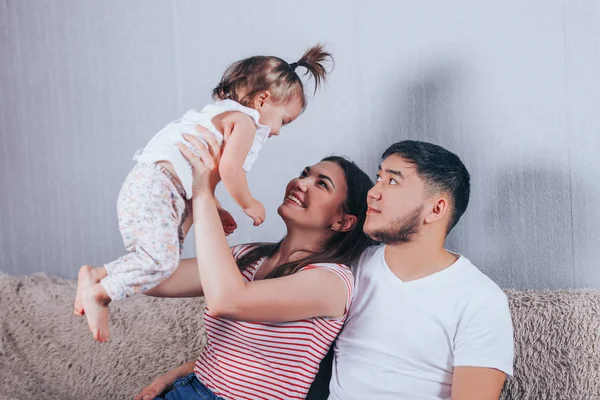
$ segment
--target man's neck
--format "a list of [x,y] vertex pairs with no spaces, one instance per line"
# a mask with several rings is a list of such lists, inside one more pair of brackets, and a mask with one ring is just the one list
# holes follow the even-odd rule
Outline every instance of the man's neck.
[[445,269],[452,265],[458,259],[455,255],[447,251],[444,247],[444,243],[433,243],[430,241],[416,240],[408,243],[385,245],[385,261],[392,272],[401,280],[405,282],[421,279]]

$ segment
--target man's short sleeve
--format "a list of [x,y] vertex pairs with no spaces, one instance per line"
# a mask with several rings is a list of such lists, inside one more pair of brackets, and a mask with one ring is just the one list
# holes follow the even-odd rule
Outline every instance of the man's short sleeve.
[[454,343],[454,367],[463,366],[494,368],[513,376],[513,329],[511,316],[506,295],[499,290],[471,307],[467,307],[458,325]]

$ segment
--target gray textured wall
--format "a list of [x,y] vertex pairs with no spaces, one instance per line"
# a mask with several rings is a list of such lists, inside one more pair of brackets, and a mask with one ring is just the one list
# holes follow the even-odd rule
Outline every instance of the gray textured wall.
[[[600,85],[600,3],[596,1],[559,2],[555,1],[454,2],[324,1],[283,2],[279,1],[98,1],[0,0],[0,270],[11,274],[46,273],[73,278],[82,263],[100,264],[119,256],[123,250],[116,219],[116,196],[131,165],[132,152],[143,146],[156,131],[189,108],[202,108],[226,66],[236,59],[257,54],[274,54],[294,62],[305,48],[323,40],[335,54],[336,67],[326,88],[311,101],[305,114],[265,147],[249,178],[252,190],[268,206],[267,223],[256,229],[235,209],[240,226],[231,243],[280,238],[284,227],[275,212],[286,182],[305,166],[330,153],[347,154],[374,175],[380,154],[391,142],[409,138],[433,141],[460,154],[473,175],[473,195],[469,210],[449,240],[449,247],[466,255],[501,286],[512,288],[551,288],[600,287]],[[192,242],[188,238],[186,255],[193,255]],[[223,203],[235,208],[228,198]]]

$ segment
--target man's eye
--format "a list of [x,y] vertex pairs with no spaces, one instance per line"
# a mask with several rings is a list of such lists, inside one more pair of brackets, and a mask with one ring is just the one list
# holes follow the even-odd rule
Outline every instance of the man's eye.
[[381,181],[381,177],[378,175],[376,175],[376,182],[380,182]]
[[394,180],[396,179],[391,178],[389,182],[391,185],[396,185],[397,183],[398,182]]

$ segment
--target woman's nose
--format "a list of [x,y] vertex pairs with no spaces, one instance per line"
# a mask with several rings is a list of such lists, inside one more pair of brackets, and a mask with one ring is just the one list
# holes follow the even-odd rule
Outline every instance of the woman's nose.
[[306,178],[302,179],[297,179],[296,184],[296,188],[302,192],[306,192],[307,188],[307,185]]

